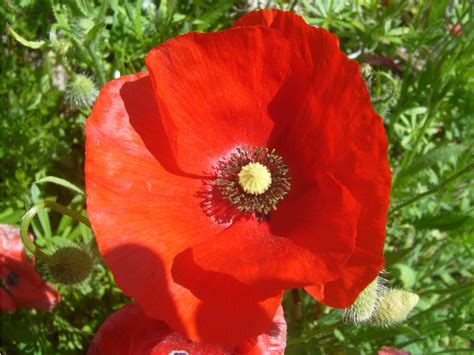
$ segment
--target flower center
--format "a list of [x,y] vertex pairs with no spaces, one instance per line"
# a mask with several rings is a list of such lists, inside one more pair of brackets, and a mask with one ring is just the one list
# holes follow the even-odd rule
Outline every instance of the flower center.
[[275,210],[278,203],[287,195],[290,188],[290,177],[287,176],[288,169],[281,156],[277,155],[274,149],[270,151],[266,148],[252,147],[237,147],[233,153],[229,156],[220,160],[217,164],[217,175],[216,184],[225,200],[236,206],[239,211],[245,213],[257,213],[261,215],[267,215],[271,210]]
[[240,185],[245,192],[250,194],[259,195],[267,191],[271,184],[271,174],[267,167],[257,162],[256,163],[252,162],[242,167],[238,175]]

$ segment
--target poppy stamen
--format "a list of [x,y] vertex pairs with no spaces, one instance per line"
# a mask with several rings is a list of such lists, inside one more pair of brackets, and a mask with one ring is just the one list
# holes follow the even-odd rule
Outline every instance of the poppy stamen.
[[281,156],[278,155],[274,149],[255,147],[251,148],[245,147],[237,147],[233,153],[229,156],[220,160],[217,164],[217,176],[216,183],[225,199],[243,213],[251,213],[255,212],[261,215],[267,215],[271,210],[275,210],[278,203],[287,195],[290,188],[290,177],[287,176],[288,169]]
[[238,175],[240,185],[244,191],[250,194],[259,195],[267,191],[271,184],[271,174],[267,167],[257,162],[252,162],[242,167]]

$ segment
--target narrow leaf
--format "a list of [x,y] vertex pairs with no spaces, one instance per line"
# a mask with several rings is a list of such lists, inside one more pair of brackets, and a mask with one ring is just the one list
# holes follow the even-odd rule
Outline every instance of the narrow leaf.
[[66,180],[56,177],[52,176],[48,176],[38,180],[35,182],[36,184],[45,183],[51,183],[64,187],[84,196],[85,195],[84,191],[77,186],[73,184]]
[[460,214],[445,214],[441,215],[431,216],[424,217],[412,223],[418,229],[436,229],[442,231],[447,231],[461,228],[465,226],[474,224],[474,217],[468,215]]
[[452,157],[457,157],[467,148],[463,146],[456,144],[451,144],[436,148],[428,152],[417,157],[409,166],[398,173],[396,183],[395,185],[399,185],[402,181],[412,177],[424,170],[428,169],[432,167],[436,164],[447,160]]
[[10,32],[17,41],[21,44],[25,46],[33,49],[37,49],[41,47],[45,44],[45,41],[41,40],[42,41],[31,41],[27,40],[15,31],[10,27],[8,27],[8,28]]

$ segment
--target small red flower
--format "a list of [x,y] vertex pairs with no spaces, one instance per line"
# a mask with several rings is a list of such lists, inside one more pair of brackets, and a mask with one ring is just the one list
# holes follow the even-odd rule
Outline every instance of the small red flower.
[[60,300],[60,295],[56,289],[42,280],[40,276],[34,269],[34,260],[27,257],[19,235],[19,230],[17,227],[0,224],[0,236],[1,240],[0,251],[0,262],[2,282],[1,295],[1,311],[14,311],[18,307],[33,308],[42,311],[46,311],[54,307]]
[[386,346],[384,346],[378,350],[377,355],[410,355],[410,352],[408,352],[401,350],[393,348]]
[[149,354],[158,355],[181,355],[190,354],[194,355],[247,354],[256,354],[278,355],[283,354],[286,346],[286,332],[287,328],[282,307],[279,307],[268,331],[262,334],[255,339],[246,340],[237,346],[231,347],[226,347],[202,343],[195,343],[187,339],[180,334],[170,330],[166,323],[146,316],[138,304],[133,302],[111,315],[101,326],[89,348],[88,355],[112,354],[117,355]]
[[136,299],[148,316],[165,321],[173,329],[196,341],[233,345],[262,333],[270,324],[285,289],[303,287],[319,301],[334,307],[348,307],[383,267],[383,248],[390,187],[390,173],[387,157],[387,141],[381,119],[372,109],[368,93],[356,62],[349,60],[339,48],[337,37],[320,28],[314,28],[292,13],[275,10],[255,11],[240,19],[231,30],[204,34],[190,33],[165,42],[151,51],[145,59],[149,72],[126,76],[108,83],[103,89],[86,124],[86,163],[85,167],[88,211],[101,253],[123,292]]
[[462,25],[458,23],[454,25],[450,23],[448,23],[446,27],[449,32],[450,30],[450,34],[454,36],[460,36],[462,33]]

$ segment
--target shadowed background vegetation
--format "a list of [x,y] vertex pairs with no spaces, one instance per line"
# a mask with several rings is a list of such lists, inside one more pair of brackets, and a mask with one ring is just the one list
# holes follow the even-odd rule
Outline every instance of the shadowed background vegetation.
[[[209,1],[43,0],[6,0],[0,4],[0,14],[3,25],[1,44],[2,78],[0,85],[2,103],[0,140],[0,223],[18,224],[26,210],[41,199],[53,199],[78,211],[84,211],[85,200],[83,195],[44,180],[45,176],[58,176],[83,188],[84,124],[91,105],[79,105],[68,91],[76,74],[86,75],[98,87],[117,76],[144,70],[144,57],[151,48],[171,37],[190,31],[216,31],[230,26],[236,18],[254,8],[276,7],[294,11],[304,17],[308,23],[326,28],[339,36],[342,50],[361,64],[361,70],[370,90],[375,108],[382,115],[390,143],[389,152],[393,175],[393,187],[387,232],[385,277],[391,287],[415,291],[420,295],[420,302],[404,324],[387,329],[347,325],[341,319],[342,311],[319,305],[302,291],[294,290],[285,296],[286,315],[289,325],[287,354],[352,353],[375,353],[383,344],[415,353],[467,353],[473,350],[474,319],[473,274],[474,215],[473,210],[474,75],[473,4],[469,1],[357,0],[240,1],[226,0]],[[127,302],[103,264],[98,259],[92,276],[78,286],[59,288],[63,300],[52,312],[44,313],[28,310],[2,314],[2,353],[69,354],[84,353],[97,329],[107,316]],[[89,230],[66,217],[43,210],[31,226],[39,245],[51,251],[72,241],[84,245],[94,240]]]

